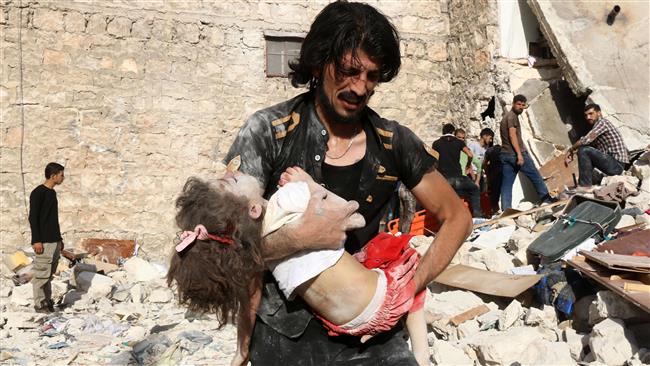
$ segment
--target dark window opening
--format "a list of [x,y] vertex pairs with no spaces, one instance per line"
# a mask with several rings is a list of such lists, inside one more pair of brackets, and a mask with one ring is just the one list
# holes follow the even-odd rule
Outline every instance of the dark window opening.
[[490,100],[487,107],[485,111],[481,113],[481,118],[484,122],[487,116],[493,119],[495,118],[495,97],[493,96]]

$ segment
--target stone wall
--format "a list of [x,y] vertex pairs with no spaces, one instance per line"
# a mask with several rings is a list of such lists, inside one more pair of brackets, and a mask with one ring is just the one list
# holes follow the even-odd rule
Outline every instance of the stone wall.
[[[0,19],[2,32],[2,77],[0,81],[0,101],[2,105],[0,159],[0,250],[7,252],[30,243],[30,231],[26,216],[29,191],[42,182],[45,163],[56,160],[66,166],[66,181],[58,189],[61,224],[65,242],[72,246],[87,237],[135,239],[147,255],[160,258],[166,255],[175,234],[173,201],[188,175],[213,176],[222,169],[220,162],[243,120],[254,111],[300,93],[284,79],[265,77],[264,32],[305,32],[324,3],[265,1],[205,2],[119,1],[106,2],[58,1],[20,1],[3,1]],[[371,103],[384,117],[396,119],[415,130],[428,143],[439,134],[441,124],[448,120],[464,121],[475,117],[480,105],[469,100],[486,94],[471,86],[483,83],[491,56],[485,52],[491,31],[482,28],[490,17],[467,14],[487,4],[478,0],[472,5],[452,0],[449,12],[459,15],[452,22],[445,2],[372,2],[394,21],[402,36],[403,69],[394,82],[380,86]],[[481,29],[471,34],[463,27],[478,20]],[[472,58],[472,46],[483,48]]]
[[470,136],[476,136],[483,127],[494,127],[494,121],[483,121],[480,114],[485,111],[491,98],[496,95],[495,82],[492,76],[494,69],[494,63],[493,59],[497,50],[499,34],[497,10],[497,3],[485,0],[451,0],[448,5],[450,17],[450,35],[449,46],[451,83],[450,98],[451,102],[450,107],[451,123],[465,128]]

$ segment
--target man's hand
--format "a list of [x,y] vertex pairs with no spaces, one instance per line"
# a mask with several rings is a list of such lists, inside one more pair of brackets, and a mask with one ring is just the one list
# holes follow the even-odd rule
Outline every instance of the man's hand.
[[357,202],[353,201],[345,201],[338,198],[334,200],[324,189],[313,192],[305,212],[303,214],[301,219],[288,225],[291,229],[293,239],[307,246],[303,249],[338,249],[343,245],[346,239],[346,231],[351,230],[365,226],[365,221],[361,215],[355,213],[359,206]]
[[524,158],[522,154],[517,154],[517,159],[516,164],[519,166],[523,166],[524,162]]
[[41,254],[44,252],[44,248],[42,243],[40,242],[36,242],[38,243],[33,243],[32,246],[33,249],[36,254]]

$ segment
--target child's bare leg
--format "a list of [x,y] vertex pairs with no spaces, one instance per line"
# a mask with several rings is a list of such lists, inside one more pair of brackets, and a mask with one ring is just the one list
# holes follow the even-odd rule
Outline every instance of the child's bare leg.
[[427,335],[427,327],[424,314],[424,309],[423,309],[407,314],[406,321],[406,327],[410,337],[412,347],[412,351],[417,361],[420,366],[428,366],[430,363],[430,356]]
[[248,364],[249,354],[249,346],[256,319],[256,313],[261,300],[261,276],[259,276],[253,280],[251,291],[252,292],[250,304],[250,309],[241,309],[241,310],[238,316],[237,327],[237,349],[233,358],[230,364],[232,366],[244,366]]

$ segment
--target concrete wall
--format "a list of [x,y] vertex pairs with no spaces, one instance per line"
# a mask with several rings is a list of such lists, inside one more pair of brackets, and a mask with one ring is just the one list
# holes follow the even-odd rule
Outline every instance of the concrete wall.
[[[2,105],[0,135],[0,249],[5,252],[29,244],[30,232],[26,216],[28,192],[43,181],[44,164],[53,160],[65,164],[67,180],[58,189],[61,225],[65,241],[72,246],[87,237],[135,239],[152,258],[166,256],[175,234],[173,201],[188,175],[213,176],[222,168],[219,163],[244,119],[255,110],[299,94],[285,79],[264,77],[264,32],[305,32],[324,3],[264,1],[206,2],[187,1],[39,2],[24,0],[22,10],[17,1],[3,0],[0,21],[2,26],[0,100]],[[446,2],[372,2],[393,20],[402,35],[403,68],[395,81],[379,87],[371,105],[383,115],[411,127],[426,141],[430,143],[446,120],[466,121],[482,108],[476,97],[484,95],[491,56],[489,50],[491,34],[496,34],[495,17],[480,15],[488,6],[485,0],[465,5],[465,1],[451,1],[452,12],[457,15],[452,22]]]
[[524,58],[528,56],[528,43],[532,41],[537,41],[539,37],[538,22],[525,0],[518,0],[514,1],[498,1],[498,9],[500,36],[500,56],[508,58]]

